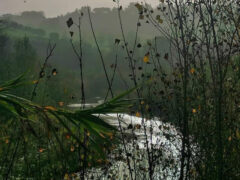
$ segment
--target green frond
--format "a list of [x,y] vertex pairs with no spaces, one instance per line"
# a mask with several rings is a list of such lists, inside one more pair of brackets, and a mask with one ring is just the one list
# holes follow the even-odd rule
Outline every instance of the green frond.
[[[20,145],[25,144],[19,152],[19,158],[23,156],[31,161],[36,160],[36,157],[40,155],[44,157],[46,152],[54,154],[50,156],[55,159],[56,164],[62,162],[73,163],[72,171],[75,171],[77,167],[76,163],[80,160],[72,157],[73,156],[79,156],[79,154],[87,154],[86,161],[91,163],[94,166],[98,165],[98,160],[106,157],[107,148],[111,148],[113,144],[117,142],[117,138],[114,138],[117,133],[117,129],[110,125],[101,118],[98,114],[121,113],[128,112],[130,105],[129,100],[121,99],[125,96],[135,90],[135,88],[128,91],[96,107],[88,109],[73,111],[65,109],[57,108],[50,106],[44,107],[26,99],[19,97],[8,92],[8,91],[24,84],[25,84],[24,75],[18,77],[1,85],[0,86],[0,112],[2,117],[0,119],[0,127],[2,128],[8,126],[5,130],[0,132],[2,137],[10,137],[5,139],[7,144],[2,144],[3,149],[8,147],[8,142],[15,144],[20,140]],[[28,147],[27,153],[23,154],[20,153],[24,148]],[[17,166],[18,165],[24,162],[18,160],[14,160]],[[73,152],[73,147],[77,148]],[[45,165],[49,163],[44,161]],[[4,167],[0,168],[4,171]],[[72,149],[70,150],[70,143]],[[11,146],[12,151],[13,146]]]

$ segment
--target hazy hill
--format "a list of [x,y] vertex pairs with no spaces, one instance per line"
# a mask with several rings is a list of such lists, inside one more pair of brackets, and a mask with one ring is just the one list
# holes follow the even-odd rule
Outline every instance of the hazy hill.
[[[90,25],[89,24],[89,19],[87,15],[87,7],[82,7],[81,9],[77,9],[73,12],[67,14],[63,16],[59,16],[54,18],[46,18],[43,12],[33,12],[35,11],[28,12],[24,12],[19,15],[13,15],[9,14],[1,16],[1,19],[6,19],[26,26],[30,26],[36,28],[44,29],[47,32],[58,32],[62,36],[68,36],[68,29],[66,25],[66,22],[69,17],[72,17],[74,21],[78,22],[78,17],[80,16],[80,12],[83,12],[82,29],[86,36],[85,37],[89,36]],[[92,19],[94,26],[96,32],[102,36],[111,36],[115,37],[120,35],[120,27],[118,18],[117,9],[115,8],[112,9],[108,8],[97,8],[92,10]],[[137,20],[139,15],[134,3],[131,3],[127,8],[122,11],[122,17],[124,29],[125,33],[130,36],[136,31]],[[140,20],[141,24],[141,27],[139,31],[139,36],[143,39],[150,39],[159,34],[150,24],[146,23],[146,19],[142,19],[144,20]]]
[[[75,79],[79,79],[79,63],[73,50],[70,41],[71,37],[70,36],[69,31],[75,32],[73,39],[78,49],[78,29],[72,26],[69,30],[66,23],[66,21],[71,17],[76,23],[82,11],[83,15],[84,13],[81,25],[83,38],[83,59],[85,84],[90,96],[96,93],[95,87],[98,87],[98,94],[101,95],[105,94],[107,86],[104,73],[98,51],[93,40],[86,7],[85,7],[63,16],[59,16],[55,18],[46,18],[43,12],[24,12],[19,15],[6,14],[0,17],[1,23],[5,33],[9,38],[10,46],[14,49],[15,42],[25,37],[29,37],[29,41],[36,52],[38,59],[38,63],[39,69],[46,56],[46,49],[49,41],[57,45],[53,55],[49,61],[49,64],[53,67],[58,69],[59,73],[63,76],[67,73],[72,75]],[[122,78],[126,79],[130,85],[132,85],[131,81],[130,70],[128,64],[126,52],[124,48],[122,48],[123,40],[119,45],[114,43],[116,38],[121,39],[121,32],[118,17],[117,9],[101,8],[91,10],[92,19],[95,32],[98,40],[109,75],[111,76],[113,72],[112,66],[115,62],[116,54],[118,54],[118,67],[121,74],[117,74],[114,87],[117,89],[125,88],[124,82],[120,79]],[[141,67],[144,55],[148,52],[148,48],[146,40],[153,40],[153,38],[160,34],[151,25],[146,23],[146,19],[142,19],[137,41],[137,43],[141,43],[142,47],[136,49],[134,57],[138,62]],[[130,4],[128,8],[121,11],[125,35],[128,42],[128,46],[131,50],[136,31],[138,19],[138,11],[134,4]],[[158,47],[161,54],[166,53],[168,45],[167,41],[161,36],[158,41]],[[69,79],[66,75],[64,78]]]

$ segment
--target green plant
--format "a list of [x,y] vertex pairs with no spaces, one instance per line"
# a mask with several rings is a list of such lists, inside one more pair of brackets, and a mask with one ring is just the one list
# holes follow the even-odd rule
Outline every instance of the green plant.
[[127,94],[134,90],[133,89],[109,101],[94,108],[74,111],[48,106],[43,107],[28,100],[9,93],[9,90],[14,89],[25,84],[24,75],[22,75],[17,78],[0,85],[0,111],[1,115],[0,119],[1,135],[0,152],[1,156],[0,163],[1,178],[7,178],[11,177],[16,178],[34,178],[38,177],[57,178],[63,177],[64,173],[76,173],[87,167],[97,166],[102,163],[106,162],[106,153],[110,151],[116,141],[113,141],[116,133],[116,129],[108,124],[98,116],[98,114],[119,113],[127,112],[129,105],[129,101],[120,99]]

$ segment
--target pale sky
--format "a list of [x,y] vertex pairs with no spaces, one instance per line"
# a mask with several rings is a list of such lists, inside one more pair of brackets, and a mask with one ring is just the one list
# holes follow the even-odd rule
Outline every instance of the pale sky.
[[[27,11],[44,11],[45,15],[48,17],[54,17],[62,14],[66,14],[67,12],[71,12],[78,8],[79,9],[83,6],[89,5],[93,8],[98,7],[113,7],[117,5],[112,1],[114,0],[0,0],[0,14],[8,14],[6,13],[19,14],[20,12]],[[123,6],[127,6],[130,2],[141,2],[141,0],[120,0],[120,2]],[[146,2],[153,5],[154,6],[158,4],[160,0],[145,0],[145,3]]]

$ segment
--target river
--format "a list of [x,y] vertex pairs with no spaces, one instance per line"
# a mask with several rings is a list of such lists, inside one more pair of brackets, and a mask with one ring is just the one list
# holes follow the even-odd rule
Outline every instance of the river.
[[[129,167],[126,156],[126,152],[127,150],[128,158],[130,163],[130,167],[133,169],[132,174],[134,179],[135,175],[137,180],[148,179],[148,157],[150,157],[147,152],[151,151],[151,155],[154,169],[154,175],[153,173],[154,180],[158,180],[165,179],[163,180],[178,179],[179,177],[180,165],[181,135],[175,127],[169,123],[163,123],[160,118],[144,119],[140,117],[133,116],[126,114],[107,114],[105,115],[100,115],[100,117],[113,126],[119,128],[119,121],[121,125],[123,130],[125,143],[126,143],[126,151],[123,145],[119,145],[109,156],[113,159],[110,166],[109,164],[106,169],[106,167],[100,168],[94,168],[89,170],[89,174],[88,178],[99,179],[103,180],[112,179],[120,179],[118,180],[130,179]],[[73,105],[69,105],[69,107],[75,108],[81,105],[75,104]],[[123,152],[121,154],[122,158],[115,158],[120,156],[118,152]],[[88,104],[88,106],[94,106],[98,104],[96,103],[94,104]]]

